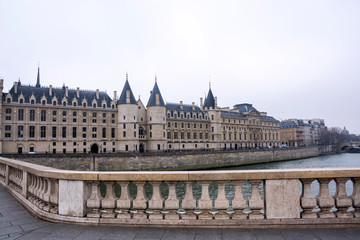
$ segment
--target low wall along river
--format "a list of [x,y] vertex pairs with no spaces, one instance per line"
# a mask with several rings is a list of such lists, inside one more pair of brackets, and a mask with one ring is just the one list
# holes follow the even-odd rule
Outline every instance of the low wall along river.
[[237,166],[297,159],[319,156],[318,147],[309,147],[307,148],[271,149],[264,150],[230,151],[208,152],[194,152],[190,153],[182,152],[166,153],[136,154],[89,154],[67,155],[22,155],[6,156],[6,157],[33,163],[60,169],[70,170],[93,171],[134,171],[177,170],[175,171],[184,170],[211,169],[215,168]]

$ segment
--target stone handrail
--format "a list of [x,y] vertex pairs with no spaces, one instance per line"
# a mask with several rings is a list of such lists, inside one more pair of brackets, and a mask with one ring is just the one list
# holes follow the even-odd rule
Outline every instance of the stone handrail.
[[10,159],[0,158],[0,183],[32,213],[38,217],[49,221],[85,224],[137,225],[190,226],[259,227],[286,225],[321,225],[325,224],[340,225],[360,225],[360,168],[269,170],[197,171],[167,172],[88,172],[61,170]]

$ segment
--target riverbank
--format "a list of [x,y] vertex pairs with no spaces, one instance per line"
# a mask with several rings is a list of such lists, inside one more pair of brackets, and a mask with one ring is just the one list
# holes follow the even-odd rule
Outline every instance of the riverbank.
[[46,155],[7,155],[5,157],[24,161],[65,170],[96,171],[159,171],[166,170],[170,171],[191,170],[208,169],[256,164],[282,161],[315,157],[320,155],[318,147],[308,147],[306,148],[265,149],[254,150],[220,151],[213,152],[209,151],[203,152],[184,152],[162,153],[140,154],[104,154],[54,155],[50,154]]

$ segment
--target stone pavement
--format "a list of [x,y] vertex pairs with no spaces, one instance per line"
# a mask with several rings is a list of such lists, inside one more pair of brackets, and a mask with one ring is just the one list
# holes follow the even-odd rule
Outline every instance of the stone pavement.
[[182,228],[170,228],[120,227],[86,226],[51,223],[37,219],[32,216],[2,187],[0,187],[0,239],[39,240],[53,240],[57,239],[62,240],[94,240],[100,239],[104,240],[117,239],[132,240],[149,239],[174,240],[191,239],[198,240],[229,239],[233,240],[238,239],[250,240],[254,239],[275,240],[279,239],[300,240],[323,240],[327,239],[336,240],[360,239],[360,228],[326,229],[226,229]]

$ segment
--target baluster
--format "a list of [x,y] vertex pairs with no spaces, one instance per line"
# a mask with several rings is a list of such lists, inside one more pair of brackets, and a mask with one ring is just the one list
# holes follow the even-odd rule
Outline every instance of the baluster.
[[45,205],[41,208],[45,211],[49,211],[51,207],[50,203],[51,187],[51,182],[49,178],[45,178],[47,188],[45,193],[43,195],[43,199],[45,203]]
[[226,181],[216,181],[216,183],[218,187],[218,195],[215,201],[215,207],[219,213],[215,215],[216,220],[217,219],[229,219],[229,215],[226,212],[226,211],[229,207],[229,200],[226,198],[225,185],[228,182]]
[[319,217],[322,218],[334,218],[335,216],[334,211],[336,211],[334,208],[335,204],[335,201],[333,197],[331,197],[329,191],[328,186],[329,182],[333,179],[328,179],[322,178],[318,180],[320,184],[320,189],[319,194],[317,198],[318,204],[321,210],[320,214],[319,212]]
[[199,181],[199,182],[201,185],[202,189],[202,193],[201,197],[198,202],[199,206],[199,207],[202,212],[198,217],[198,219],[212,219],[213,217],[209,212],[212,208],[212,200],[210,199],[209,186],[211,182],[209,181]]
[[356,218],[360,218],[360,178],[352,178],[354,187],[353,188],[353,192],[351,197],[353,202],[353,206],[355,210],[354,213],[354,215]]
[[50,212],[53,213],[58,213],[58,208],[59,190],[59,180],[57,179],[50,179],[50,188],[51,188],[50,192],[50,196],[49,201],[51,204]]
[[23,171],[23,176],[21,184],[22,186],[22,196],[26,199],[28,196],[28,180],[29,174],[27,172]]
[[101,204],[102,208],[104,208],[102,216],[104,218],[114,218],[115,216],[115,215],[114,211],[116,206],[116,196],[115,198],[114,188],[115,182],[104,182],[104,183],[106,187],[106,193],[105,198],[102,199]]
[[182,215],[182,219],[186,219],[188,220],[192,219],[194,220],[196,219],[196,215],[193,214],[193,211],[196,207],[196,200],[193,195],[193,191],[192,186],[193,188],[193,182],[189,181],[185,181],[185,197],[182,201],[182,206],[183,208],[186,212],[186,214]]
[[250,219],[264,219],[264,200],[261,199],[259,189],[259,184],[263,181],[261,180],[249,180],[249,181],[251,185],[251,191],[252,193],[250,198],[249,199],[249,206],[252,212],[249,216]]
[[100,213],[100,206],[102,198],[100,193],[99,182],[100,181],[93,181],[95,182],[91,182],[91,194],[89,198],[87,200],[87,207],[91,209],[91,213],[90,211],[87,215],[87,217],[90,217],[99,218],[101,214]]
[[311,190],[311,185],[314,180],[315,179],[301,179],[303,186],[303,192],[301,198],[301,207],[303,208],[303,212],[301,215],[302,218],[316,218],[318,217],[317,214],[320,210],[321,209],[317,208],[317,203],[316,198],[313,197]]
[[146,216],[145,211],[147,207],[147,200],[145,196],[145,192],[144,188],[145,182],[133,182],[136,184],[137,188],[137,194],[136,199],[133,200],[133,206],[134,210],[130,211],[133,213],[133,218],[138,219],[145,219],[147,218],[147,214]]
[[232,219],[246,219],[248,214],[243,213],[243,211],[246,207],[246,201],[243,196],[242,193],[242,185],[243,185],[245,181],[243,180],[239,180],[241,181],[233,181],[234,185],[234,197],[231,202],[232,202],[232,208],[233,208],[235,212],[232,216]]
[[48,187],[48,183],[45,178],[41,178],[42,186],[39,197],[40,200],[38,206],[41,210],[46,204],[44,199],[44,195],[46,195],[47,190],[49,186]]
[[176,214],[178,207],[179,209],[179,200],[177,199],[176,192],[176,183],[171,181],[167,183],[169,187],[169,193],[168,197],[165,201],[165,208],[170,212],[165,214],[165,219],[169,219],[169,220],[173,219],[175,220],[179,220],[179,217],[177,213]]
[[118,215],[115,217],[123,219],[128,219],[131,217],[129,211],[131,207],[131,200],[132,202],[129,192],[129,182],[118,182],[121,188],[121,193],[120,197],[117,201],[116,203],[117,207],[117,211]]
[[161,214],[161,210],[163,206],[163,200],[161,196],[161,193],[160,188],[161,182],[150,182],[153,188],[153,193],[152,197],[149,201],[149,209],[146,211],[149,215],[149,219],[157,220],[162,219],[163,219],[163,215]]
[[346,191],[346,182],[350,179],[346,178],[337,178],[335,181],[337,185],[337,190],[338,188],[336,199],[335,197],[336,203],[336,207],[338,208],[337,217],[340,218],[352,218],[353,216],[349,209],[352,207],[352,201],[351,197],[348,197]]

